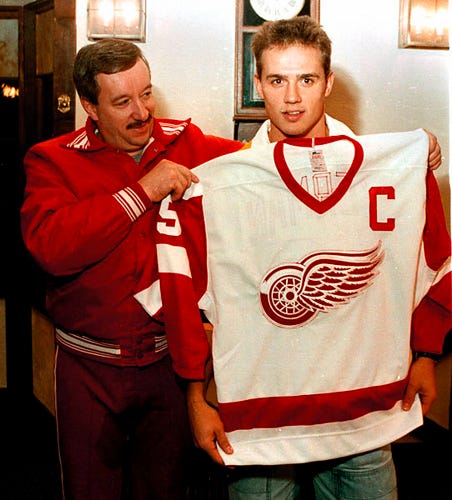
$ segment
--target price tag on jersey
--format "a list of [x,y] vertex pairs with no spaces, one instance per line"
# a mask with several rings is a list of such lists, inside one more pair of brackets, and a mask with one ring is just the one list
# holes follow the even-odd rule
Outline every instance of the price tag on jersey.
[[323,172],[327,171],[327,168],[325,160],[323,153],[323,151],[318,149],[312,149],[309,154],[309,158],[311,166],[313,172]]

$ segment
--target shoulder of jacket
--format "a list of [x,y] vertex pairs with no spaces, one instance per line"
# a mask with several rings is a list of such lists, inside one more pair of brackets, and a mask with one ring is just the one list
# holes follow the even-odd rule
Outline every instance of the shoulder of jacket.
[[31,151],[44,150],[50,150],[61,147],[66,148],[75,149],[86,148],[86,133],[84,132],[84,128],[78,130],[54,137],[50,138],[34,144],[30,148]]

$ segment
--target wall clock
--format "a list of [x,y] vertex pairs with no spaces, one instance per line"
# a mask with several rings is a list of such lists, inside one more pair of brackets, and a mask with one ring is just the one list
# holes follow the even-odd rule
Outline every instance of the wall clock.
[[250,0],[250,4],[252,8],[258,16],[265,20],[270,20],[289,19],[297,15],[302,9],[305,3],[305,0]]

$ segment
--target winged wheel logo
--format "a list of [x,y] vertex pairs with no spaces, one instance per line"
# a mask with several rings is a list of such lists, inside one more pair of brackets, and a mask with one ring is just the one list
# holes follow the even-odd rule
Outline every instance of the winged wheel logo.
[[380,242],[373,248],[362,251],[338,252],[317,252],[309,254],[299,262],[289,263],[277,266],[268,271],[260,284],[260,300],[263,312],[269,321],[280,327],[289,328],[299,327],[315,318],[319,312],[327,312],[348,303],[367,288],[372,285],[374,278],[378,273],[377,269],[384,257]]

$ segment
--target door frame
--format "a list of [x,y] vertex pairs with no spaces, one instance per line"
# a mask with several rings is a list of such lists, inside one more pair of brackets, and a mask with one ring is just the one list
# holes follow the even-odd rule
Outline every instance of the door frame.
[[[2,7],[1,11],[10,10],[19,20],[18,62],[19,66],[19,115],[17,164],[12,166],[7,176],[8,182],[8,209],[6,233],[8,246],[5,268],[6,291],[5,295],[7,390],[22,400],[33,399],[32,311],[34,307],[30,290],[33,279],[36,275],[36,266],[24,246],[20,232],[20,207],[22,203],[25,178],[22,161],[24,155],[29,147],[40,140],[51,137],[38,137],[36,124],[38,119],[36,96],[37,86],[36,79],[36,37],[46,37],[49,33],[38,33],[36,27],[36,17],[53,8],[53,66],[52,107],[49,111],[53,117],[52,131],[49,135],[53,137],[74,129],[75,125],[75,89],[72,80],[72,70],[76,49],[76,0],[37,0],[20,7]],[[73,104],[67,112],[58,111],[58,96],[63,93],[69,95]]]

